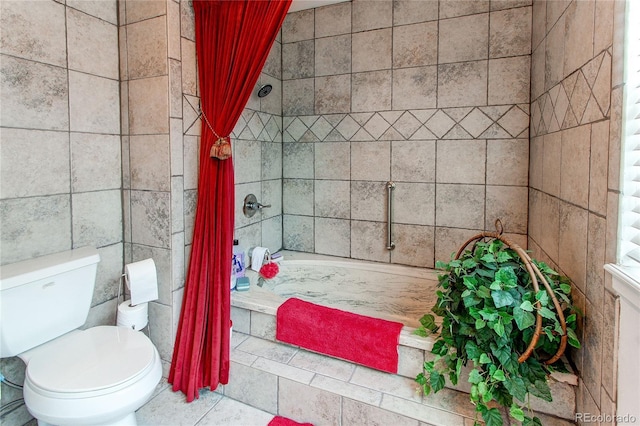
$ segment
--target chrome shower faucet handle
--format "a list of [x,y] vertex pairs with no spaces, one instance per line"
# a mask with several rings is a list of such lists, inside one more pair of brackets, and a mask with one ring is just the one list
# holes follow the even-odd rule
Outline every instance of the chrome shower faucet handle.
[[250,194],[245,197],[243,207],[243,212],[245,216],[250,218],[254,216],[257,211],[262,209],[271,207],[270,203],[269,205],[264,205],[258,202],[256,197],[254,194]]

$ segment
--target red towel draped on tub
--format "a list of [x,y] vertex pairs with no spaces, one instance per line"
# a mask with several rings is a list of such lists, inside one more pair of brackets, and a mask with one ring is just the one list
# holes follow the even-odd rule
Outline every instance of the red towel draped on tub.
[[397,373],[398,361],[398,349],[399,337],[403,324],[356,314],[318,305],[295,298],[290,298],[278,308],[277,313],[276,338],[281,341],[302,347],[317,352],[347,360],[376,369],[392,373]]

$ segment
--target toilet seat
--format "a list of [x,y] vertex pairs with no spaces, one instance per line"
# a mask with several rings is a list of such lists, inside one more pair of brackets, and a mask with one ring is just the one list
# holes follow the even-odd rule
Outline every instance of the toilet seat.
[[56,425],[135,425],[135,413],[151,396],[162,376],[162,364],[157,349],[143,333],[125,327],[109,326],[101,326],[66,335],[35,349],[28,355],[24,386],[24,398],[27,409],[40,423]]
[[42,349],[29,360],[25,376],[34,391],[43,395],[61,398],[80,398],[97,396],[113,392],[126,387],[148,373],[154,364],[155,348],[144,334],[125,327],[99,326],[72,335],[57,344]]

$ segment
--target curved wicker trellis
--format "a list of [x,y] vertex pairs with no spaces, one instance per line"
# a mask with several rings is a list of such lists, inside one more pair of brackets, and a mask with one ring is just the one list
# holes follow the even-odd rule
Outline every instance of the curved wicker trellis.
[[[474,236],[469,239],[461,246],[454,258],[458,260],[469,244],[474,243],[486,238],[496,239],[501,241],[517,253],[523,262],[531,278],[534,289],[537,293],[539,289],[538,279],[542,282],[553,303],[557,313],[563,332],[558,350],[554,356],[543,362],[549,365],[557,361],[563,354],[566,348],[567,342],[567,335],[565,318],[561,307],[550,285],[544,276],[533,262],[527,253],[518,245],[502,235],[503,230],[500,220],[496,220],[496,232],[483,232]],[[533,337],[526,350],[517,360],[521,363],[530,357],[540,337],[542,326],[542,316],[536,311],[536,326]],[[540,303],[538,300],[535,305],[540,308]]]

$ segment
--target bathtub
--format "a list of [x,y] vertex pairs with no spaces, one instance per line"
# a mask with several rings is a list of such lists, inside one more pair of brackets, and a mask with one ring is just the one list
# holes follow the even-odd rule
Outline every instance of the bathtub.
[[234,291],[232,295],[232,306],[275,316],[278,307],[288,298],[294,297],[310,302],[359,314],[403,323],[405,326],[401,335],[401,344],[427,349],[431,346],[430,339],[422,339],[412,333],[415,328],[419,326],[419,320],[425,313],[429,313],[436,300],[437,274],[435,270],[398,265],[360,261],[342,258],[289,251],[283,251],[283,259],[280,263],[280,272],[275,278],[264,281],[262,286],[258,286],[258,275],[253,271],[246,272],[251,281],[250,290],[242,292]]

